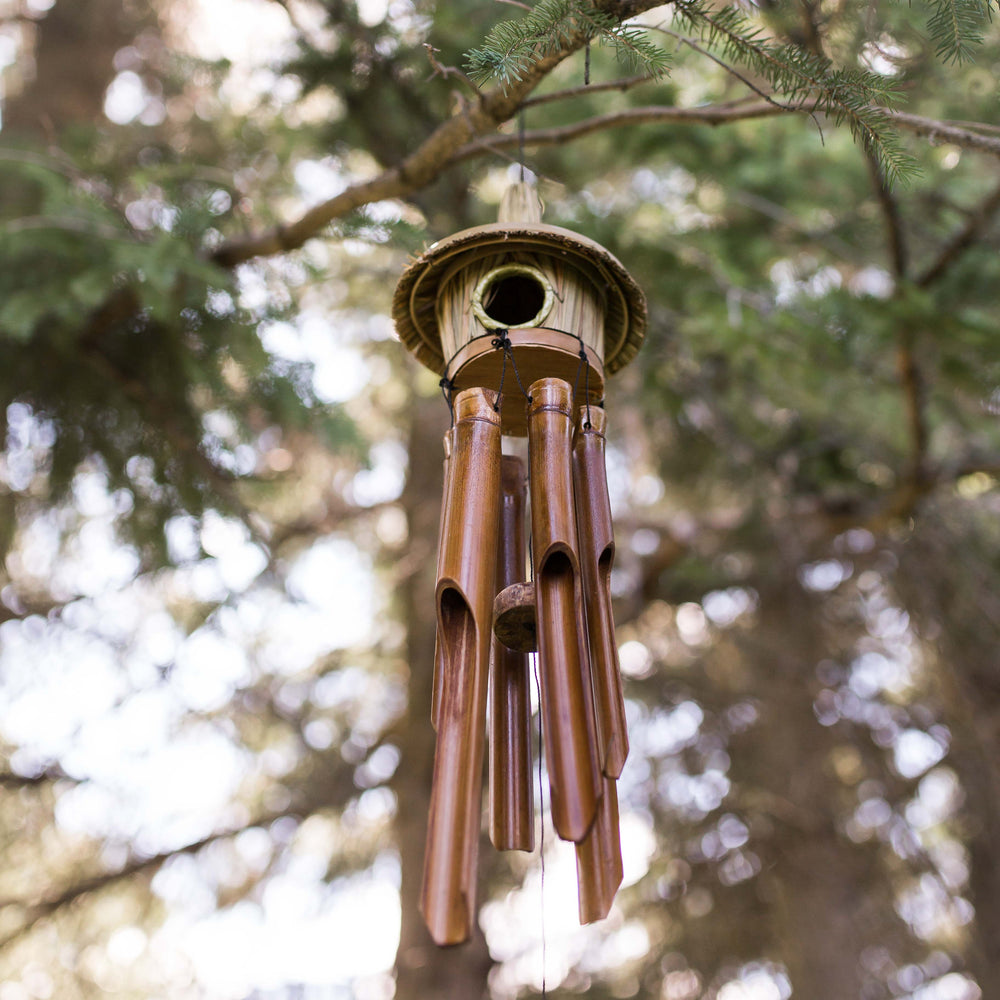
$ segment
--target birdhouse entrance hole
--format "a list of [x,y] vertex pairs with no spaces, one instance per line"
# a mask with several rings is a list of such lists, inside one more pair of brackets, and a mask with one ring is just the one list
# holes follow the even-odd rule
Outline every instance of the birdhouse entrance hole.
[[508,264],[493,269],[480,280],[473,294],[473,310],[480,322],[489,329],[509,329],[540,326],[551,310],[555,295],[551,285],[543,273],[528,265]]

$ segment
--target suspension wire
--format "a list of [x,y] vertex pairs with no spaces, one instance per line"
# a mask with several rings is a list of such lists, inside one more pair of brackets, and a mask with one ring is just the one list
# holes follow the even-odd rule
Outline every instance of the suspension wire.
[[524,183],[525,179],[525,110],[522,108],[519,114],[518,123],[518,137],[520,176],[520,182]]
[[[529,654],[537,697],[537,727],[538,747],[537,768],[539,803],[539,817],[540,905],[542,960],[541,991],[542,1000],[547,1000],[547,942],[545,922],[545,802],[543,760],[543,731],[542,698],[537,651]],[[534,583],[534,562],[533,541],[529,530],[527,537],[529,582]],[[530,461],[526,471],[526,478],[530,499],[531,487]]]
[[542,705],[540,680],[538,666],[538,653],[530,654],[538,700],[538,744],[539,748],[537,765],[539,790],[540,820],[539,854],[540,860],[540,905],[542,960],[541,995],[543,1000],[547,997],[547,943],[545,921],[545,801],[543,775]]
[[496,331],[496,335],[491,341],[491,345],[496,349],[503,351],[503,359],[499,391],[502,393],[502,389],[508,358],[513,370],[519,389],[529,405],[532,401],[530,393],[524,388],[513,352],[513,346],[509,337],[509,331],[505,329]]
[[445,375],[438,381],[445,401],[448,406],[450,415],[450,427],[454,429],[455,423],[455,418],[453,394],[456,388],[455,383]]
[[500,335],[491,341],[492,346],[503,350],[501,374],[497,392],[497,398],[494,404],[494,411],[499,413],[502,398],[508,355],[508,350],[506,345],[510,344],[509,338],[506,331],[502,331]]
[[575,408],[577,392],[582,372],[586,369],[589,383],[589,366],[584,346],[581,338],[580,342],[579,361],[573,387],[572,398],[572,404]]

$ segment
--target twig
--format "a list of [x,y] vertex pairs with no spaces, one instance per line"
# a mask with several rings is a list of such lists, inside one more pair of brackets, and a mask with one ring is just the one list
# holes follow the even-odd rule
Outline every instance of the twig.
[[101,890],[120,881],[145,873],[155,873],[167,861],[176,856],[196,853],[212,843],[233,837],[251,827],[265,825],[283,816],[293,814],[291,810],[261,816],[239,827],[219,831],[178,849],[135,860],[121,869],[85,878],[57,894],[35,903],[25,905],[22,901],[14,899],[0,900],[0,909],[9,906],[25,906],[27,912],[22,923],[0,938],[0,950],[5,949],[28,933],[42,920],[82,897]]
[[[212,261],[224,267],[233,267],[255,257],[271,255],[297,249],[331,223],[372,202],[408,197],[434,181],[448,168],[463,161],[517,145],[518,136],[488,135],[506,122],[526,103],[528,96],[556,65],[585,44],[582,36],[569,41],[557,52],[533,63],[523,79],[513,82],[506,91],[498,89],[483,93],[475,106],[463,108],[436,128],[413,153],[371,179],[348,187],[340,194],[312,208],[293,221],[266,232],[228,241],[211,254]],[[525,143],[535,146],[559,144],[600,130],[643,123],[706,124],[716,125],[789,113],[768,96],[756,102],[739,101],[699,108],[639,107],[597,116],[568,126],[525,133]],[[886,120],[907,131],[938,138],[972,150],[1000,157],[1000,138],[985,136],[935,120],[874,105],[870,110],[882,112]],[[656,0],[644,0],[628,6],[631,14],[655,7]],[[792,111],[815,114],[817,101],[791,107]]]
[[[916,360],[915,347],[915,331],[907,320],[901,318],[896,333],[896,366],[899,383],[902,392],[910,454],[900,477],[900,486],[896,494],[895,505],[908,513],[922,496],[922,488],[927,480],[926,459],[928,432],[925,410],[926,396],[924,376]],[[881,207],[892,270],[898,296],[906,280],[908,267],[908,256],[898,203],[889,188],[877,159],[868,149],[865,154],[874,191]]]
[[[465,147],[477,137],[494,131],[515,115],[523,101],[553,69],[585,44],[587,34],[578,30],[555,51],[532,62],[521,79],[512,82],[506,87],[484,92],[474,106],[461,109],[437,127],[408,157],[370,180],[351,186],[340,194],[310,209],[293,222],[262,234],[228,242],[213,252],[211,259],[222,266],[231,267],[258,256],[278,253],[300,247],[332,222],[367,204],[410,195],[431,183],[449,166],[455,162],[455,151]],[[621,16],[633,16],[654,7],[659,0],[635,0],[623,4]]]
[[915,356],[914,345],[915,336],[912,327],[903,320],[897,336],[896,364],[898,376],[903,394],[906,422],[911,451],[907,467],[902,478],[904,490],[907,485],[914,491],[914,503],[920,494],[920,489],[928,479],[926,464],[928,433],[925,411],[926,396],[925,381]]
[[907,271],[907,254],[898,202],[887,185],[884,174],[872,150],[866,150],[865,155],[874,190],[880,204],[884,220],[893,273],[897,284],[905,280]]
[[949,119],[947,120],[942,120],[942,123],[949,126],[1000,135],[1000,125],[982,122]]
[[932,142],[941,141],[969,149],[1000,157],[1000,138],[982,135],[972,131],[968,128],[959,128],[947,122],[886,108],[882,109],[887,120],[906,130],[921,136],[927,136]]
[[814,240],[824,246],[832,253],[846,261],[853,263],[857,262],[856,248],[832,233],[810,228],[802,223],[792,212],[780,205],[757,194],[736,188],[730,193],[733,200],[772,219],[777,222],[804,235],[807,239]]
[[[531,146],[558,145],[591,133],[620,126],[656,123],[719,125],[736,121],[775,116],[786,112],[767,102],[748,103],[736,102],[729,104],[691,108],[683,108],[672,106],[650,106],[625,109],[596,116],[568,125],[525,132],[524,143]],[[485,149],[493,150],[518,146],[519,136],[501,134],[484,138],[475,143],[470,143],[457,149],[448,165],[474,157]]]
[[605,82],[579,86],[552,92],[525,100],[520,106],[521,110],[561,100],[570,99],[578,96],[587,95],[614,90],[624,92],[643,83],[652,81],[656,78],[646,75],[642,75]]
[[786,111],[798,111],[798,108],[778,101],[740,73],[733,67],[688,37],[657,24],[658,25],[643,25],[646,29],[659,32],[675,39],[718,65],[726,72],[738,80],[763,99]]
[[423,45],[432,68],[432,73],[429,79],[439,76],[446,79],[452,76],[457,78],[475,93],[477,97],[482,95],[480,88],[463,72],[456,67],[443,65],[435,56],[440,50],[425,42]]
[[74,778],[66,772],[57,764],[52,764],[35,774],[31,775],[23,775],[12,772],[0,772],[0,788],[10,789],[27,788],[35,787],[60,781],[67,781],[77,783],[79,779]]
[[921,288],[927,288],[939,280],[961,256],[964,252],[975,244],[992,221],[1000,206],[1000,183],[991,194],[971,213],[967,223],[945,246],[938,257],[916,281],[916,285]]

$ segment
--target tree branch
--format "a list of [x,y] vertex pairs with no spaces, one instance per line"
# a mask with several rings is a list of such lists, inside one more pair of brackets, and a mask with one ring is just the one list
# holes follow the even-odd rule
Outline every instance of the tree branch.
[[884,174],[874,154],[869,149],[865,155],[874,191],[881,207],[886,230],[886,236],[893,275],[897,284],[905,280],[907,272],[907,252],[898,202],[888,187]]
[[[584,46],[588,36],[582,31],[577,31],[557,50],[536,60],[526,70],[522,78],[511,82],[507,88],[496,88],[483,94],[477,102],[461,105],[453,116],[438,126],[417,149],[398,164],[367,181],[350,187],[338,195],[306,211],[299,219],[263,234],[226,243],[212,254],[212,261],[223,266],[233,267],[256,256],[267,255],[298,248],[332,222],[369,203],[409,195],[431,183],[449,166],[456,162],[454,151],[469,144],[474,138],[494,131],[513,116],[526,98],[557,65]],[[621,5],[616,12],[623,19],[655,7],[658,0],[635,0]]]
[[637,86],[656,79],[647,75],[642,75],[594,84],[587,84],[543,94],[524,101],[520,106],[521,110],[549,103],[581,96],[588,96],[601,92],[616,91],[625,92]]
[[776,100],[747,77],[742,74],[731,65],[693,40],[686,36],[659,25],[647,25],[647,29],[662,33],[680,42],[699,54],[713,62],[764,100],[786,111],[794,111],[799,109],[793,106]]
[[[370,203],[412,195],[437,179],[446,169],[472,158],[518,145],[517,135],[488,135],[512,118],[521,107],[576,96],[589,88],[573,88],[528,101],[528,95],[559,63],[584,45],[583,36],[571,39],[559,51],[532,64],[522,80],[514,81],[507,90],[498,89],[485,93],[475,104],[464,103],[452,117],[438,126],[418,148],[398,164],[305,211],[299,218],[266,232],[226,242],[210,256],[215,263],[231,268],[252,258],[295,250],[336,220]],[[744,100],[704,107],[646,106],[603,114],[565,126],[527,132],[524,138],[526,146],[559,145],[598,131],[631,125],[655,123],[717,125],[796,112],[814,114],[817,102],[808,102],[792,107],[779,105],[766,94],[760,101]],[[941,121],[884,108],[878,108],[897,128],[1000,157],[1000,137],[987,136]],[[655,0],[644,0],[629,7],[638,13],[655,6]],[[630,79],[599,87],[607,91],[633,85]]]
[[74,778],[68,774],[57,764],[53,764],[32,775],[24,775],[8,771],[0,772],[0,788],[11,789],[32,788],[60,781],[66,781],[77,783],[78,779]]
[[[80,880],[62,891],[38,902],[26,905],[23,922],[0,939],[0,951],[7,948],[32,930],[39,922],[64,907],[87,895],[101,890],[120,881],[143,874],[153,874],[167,861],[173,857],[185,854],[194,854],[214,842],[230,838],[251,827],[265,825],[290,812],[286,811],[260,817],[240,827],[218,831],[195,842],[174,850],[135,860],[118,870],[106,872]],[[0,900],[0,908],[23,906],[23,901],[15,899]]]
[[903,488],[911,487],[914,501],[920,497],[920,488],[928,477],[925,466],[928,440],[928,430],[924,410],[926,399],[925,380],[916,359],[914,348],[915,334],[909,322],[903,322],[897,333],[896,362],[899,381],[903,394],[907,430],[910,443],[910,455],[903,479]]
[[967,223],[945,246],[938,257],[916,281],[916,285],[921,288],[929,287],[942,278],[967,249],[971,248],[977,242],[1000,209],[1000,183],[987,198],[970,213]]
[[967,128],[960,128],[947,122],[886,108],[883,111],[887,119],[895,124],[900,128],[920,136],[927,136],[932,143],[945,142],[964,148],[1000,157],[1000,137],[979,134]]
[[[559,145],[591,133],[622,126],[656,123],[720,125],[737,121],[774,116],[785,113],[784,109],[763,101],[757,102],[741,101],[717,105],[692,108],[669,106],[650,106],[625,109],[596,116],[569,125],[530,131],[524,134],[525,146]],[[499,134],[456,149],[451,162],[456,163],[480,154],[485,150],[493,151],[518,146],[519,136],[515,134]]]
[[[925,381],[915,356],[915,333],[909,321],[900,319],[896,333],[896,368],[902,395],[910,454],[902,473],[900,487],[895,498],[890,504],[890,516],[897,516],[903,509],[910,510],[919,498],[926,475],[925,463],[928,438],[928,429],[924,410],[926,400]],[[889,257],[898,295],[907,277],[908,259],[898,202],[890,191],[877,159],[869,150],[866,157],[874,191],[880,205],[885,225]],[[894,512],[893,507],[901,508]]]

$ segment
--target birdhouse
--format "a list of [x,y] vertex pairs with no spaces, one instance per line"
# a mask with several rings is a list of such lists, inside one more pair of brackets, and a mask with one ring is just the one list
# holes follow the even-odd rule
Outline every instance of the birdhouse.
[[[604,457],[604,380],[632,359],[644,338],[646,299],[621,263],[602,246],[574,232],[541,222],[541,207],[534,189],[522,183],[507,189],[497,223],[469,229],[437,242],[407,267],[395,291],[393,315],[400,338],[422,363],[439,374],[453,417],[444,441],[444,487],[435,597],[437,631],[431,716],[437,735],[421,905],[431,935],[439,945],[465,941],[475,915],[476,864],[481,820],[483,758],[489,729],[490,836],[497,849],[534,849],[529,656],[537,653],[542,730],[549,775],[552,821],[559,836],[576,844],[582,923],[606,917],[622,877],[616,784],[627,754],[628,742],[611,606],[610,577],[614,548]],[[503,437],[528,437],[527,462],[504,452]]]

